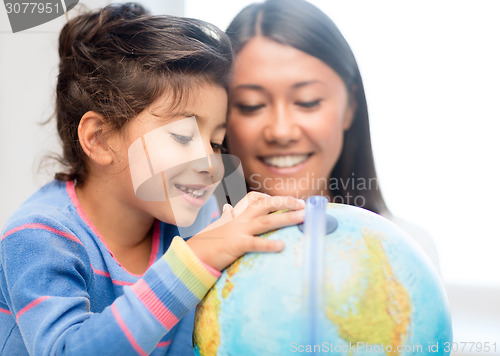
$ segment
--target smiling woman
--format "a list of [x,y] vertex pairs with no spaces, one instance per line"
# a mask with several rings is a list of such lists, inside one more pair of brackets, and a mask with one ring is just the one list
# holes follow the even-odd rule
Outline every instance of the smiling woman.
[[[237,54],[234,77],[230,87],[230,107],[228,125],[227,144],[230,152],[240,157],[249,188],[272,194],[285,194],[306,198],[312,195],[326,195],[331,202],[357,204],[378,213],[389,214],[377,184],[368,190],[366,186],[346,184],[348,180],[377,180],[371,146],[367,108],[361,76],[354,56],[348,44],[333,22],[316,7],[302,0],[292,1],[269,0],[261,4],[252,4],[244,9],[233,19],[226,32],[229,36]],[[342,184],[330,184],[339,179]]]
[[230,98],[230,114],[227,139],[229,150],[240,158],[251,189],[260,190],[272,195],[282,194],[295,196],[303,199],[313,195],[325,195],[335,202],[335,197],[327,178],[339,158],[342,149],[344,132],[350,128],[355,110],[355,103],[349,96],[346,86],[340,77],[330,67],[320,60],[290,46],[283,45],[265,37],[254,37],[239,51]]

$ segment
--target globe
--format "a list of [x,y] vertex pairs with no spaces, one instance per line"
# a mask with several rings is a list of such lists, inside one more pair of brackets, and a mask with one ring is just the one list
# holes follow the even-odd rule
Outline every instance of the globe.
[[446,294],[439,275],[423,251],[399,228],[387,219],[365,209],[347,205],[328,203],[324,197],[311,197],[307,202],[304,226],[291,226],[265,234],[262,238],[285,241],[285,249],[279,253],[249,253],[236,261],[222,273],[221,277],[197,307],[193,337],[195,355],[277,355],[323,353],[346,355],[449,355],[452,341],[451,318]]

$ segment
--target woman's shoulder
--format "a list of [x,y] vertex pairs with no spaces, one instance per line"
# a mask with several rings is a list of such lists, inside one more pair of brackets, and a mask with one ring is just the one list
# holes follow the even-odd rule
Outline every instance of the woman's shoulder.
[[429,233],[429,232],[420,226],[412,222],[410,222],[400,217],[394,215],[390,213],[383,213],[381,215],[390,220],[408,234],[413,240],[425,253],[427,255],[434,266],[438,271],[440,270],[439,257],[439,253],[433,238]]

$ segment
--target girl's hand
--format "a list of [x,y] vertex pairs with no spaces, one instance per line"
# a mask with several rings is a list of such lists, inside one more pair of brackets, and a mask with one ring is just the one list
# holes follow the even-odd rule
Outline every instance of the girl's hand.
[[[250,192],[233,208],[228,204],[224,205],[223,213],[219,220],[210,225],[187,241],[187,243],[197,256],[208,265],[220,271],[228,266],[245,253],[250,252],[280,252],[284,247],[283,241],[273,241],[260,238],[255,236],[272,230],[291,225],[302,223],[305,215],[305,201],[291,197],[273,196],[256,192]],[[281,210],[290,210],[277,214],[269,214]]]

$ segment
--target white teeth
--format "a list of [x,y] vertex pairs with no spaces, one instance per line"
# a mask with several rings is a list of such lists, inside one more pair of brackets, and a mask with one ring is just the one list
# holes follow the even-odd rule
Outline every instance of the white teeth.
[[307,154],[303,154],[301,155],[295,155],[279,156],[275,156],[264,158],[263,160],[266,164],[279,168],[289,168],[297,165],[304,162],[310,156]]
[[183,186],[176,184],[175,186],[182,191],[198,199],[205,195],[206,191],[204,190],[199,189],[195,190],[195,189],[184,186]]

